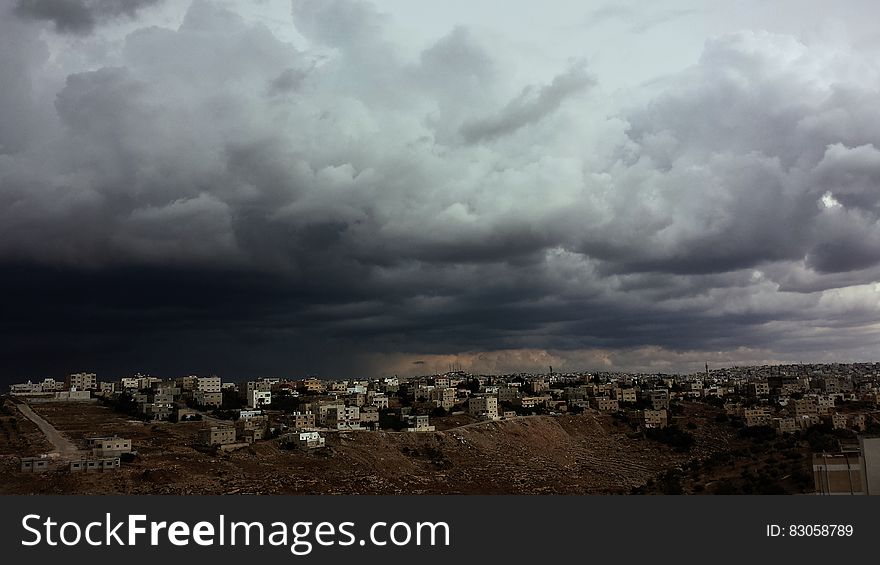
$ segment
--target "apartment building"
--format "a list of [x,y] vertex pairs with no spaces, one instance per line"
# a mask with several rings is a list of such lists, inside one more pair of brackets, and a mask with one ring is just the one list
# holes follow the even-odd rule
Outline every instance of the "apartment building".
[[223,395],[221,391],[210,392],[199,390],[193,391],[193,400],[196,405],[204,407],[213,407],[218,408],[222,406],[223,399]]
[[655,410],[668,410],[670,403],[669,391],[666,389],[655,389],[650,391],[649,396],[652,408]]
[[799,417],[795,417],[798,427],[803,430],[806,430],[813,426],[819,425],[822,421],[818,415],[803,415]]
[[799,419],[804,416],[818,416],[818,405],[816,397],[810,397],[812,396],[794,400],[789,403],[789,405],[793,411],[794,416]]
[[413,415],[407,417],[408,421],[408,426],[404,431],[411,432],[428,432],[435,431],[435,426],[430,425],[428,415],[421,415],[411,416]]
[[56,380],[50,377],[45,379],[39,383],[42,392],[55,392],[62,391],[65,383]]
[[248,408],[256,409],[257,408],[262,408],[270,405],[272,401],[272,395],[271,390],[259,390],[252,388],[247,391],[246,402]]
[[206,377],[197,377],[195,384],[195,390],[207,393],[220,393],[222,384],[220,376],[210,376]]
[[477,396],[468,398],[468,413],[472,416],[482,420],[494,420],[498,419],[498,398],[493,396]]
[[816,397],[817,411],[819,415],[826,415],[831,414],[834,410],[835,404],[835,400],[834,396],[828,395],[817,395]]
[[186,392],[190,392],[195,391],[198,387],[198,376],[192,375],[188,375],[175,378],[175,383],[182,391]]
[[550,389],[549,383],[543,378],[538,378],[533,380],[529,383],[529,387],[532,393],[536,395],[549,391]]
[[598,410],[608,412],[617,412],[619,409],[619,404],[618,400],[605,396],[598,396],[594,398],[595,406]]
[[776,429],[777,434],[792,433],[796,432],[798,430],[798,426],[797,422],[795,418],[773,418],[773,424],[775,431]]
[[350,404],[360,407],[366,406],[366,401],[367,395],[363,392],[348,392],[347,398]]
[[327,402],[319,404],[317,408],[316,420],[319,427],[329,427],[329,421],[331,416],[331,412],[333,412],[333,418],[338,421],[337,412],[342,411],[343,415],[345,406],[343,402],[339,401]]
[[743,417],[746,427],[767,426],[772,423],[772,412],[769,407],[761,406],[743,409]]
[[867,416],[864,414],[844,414],[836,413],[832,415],[832,425],[834,429],[854,429],[860,431],[865,431],[867,424]]
[[503,403],[505,402],[513,404],[517,401],[520,395],[518,387],[506,386],[499,386],[497,394],[498,400]]
[[529,409],[544,405],[546,400],[550,398],[549,396],[523,396],[517,400],[517,404],[519,404],[522,408]]
[[637,390],[634,388],[617,388],[614,392],[616,399],[620,402],[633,403],[637,403]]
[[428,401],[432,399],[432,394],[435,387],[427,385],[418,385],[413,391],[413,397],[416,402],[424,402]]
[[646,409],[646,410],[641,411],[642,422],[645,428],[666,428],[668,424],[668,414],[666,409],[658,410],[650,410]]
[[306,412],[295,412],[289,415],[288,418],[291,426],[297,431],[306,430],[310,430],[316,427],[316,418],[314,413],[308,411]]
[[819,389],[828,394],[836,394],[841,392],[841,385],[840,380],[836,377],[826,377],[818,381]]
[[358,406],[352,406],[337,405],[329,408],[326,415],[326,428],[341,430],[348,429],[361,429],[360,422],[360,411]]
[[246,418],[240,418],[235,423],[236,439],[240,441],[242,440],[250,442],[262,440],[266,436],[269,422],[267,416],[263,415],[259,415]]
[[316,378],[307,378],[300,382],[298,387],[305,392],[310,393],[318,394],[322,393],[326,391],[326,387],[323,381]]
[[372,406],[361,408],[359,419],[361,424],[377,424],[379,421],[379,413],[378,409]]
[[121,386],[123,390],[140,390],[140,379],[137,377],[123,377],[120,381]]
[[589,396],[589,392],[588,387],[580,386],[576,387],[566,387],[564,391],[564,398],[571,402],[576,401],[586,400]]
[[65,378],[65,388],[68,390],[98,390],[97,377],[95,373],[76,373],[70,374]]
[[446,410],[451,410],[455,403],[456,390],[452,388],[442,388],[436,387],[431,391],[430,400],[438,407],[440,407]]

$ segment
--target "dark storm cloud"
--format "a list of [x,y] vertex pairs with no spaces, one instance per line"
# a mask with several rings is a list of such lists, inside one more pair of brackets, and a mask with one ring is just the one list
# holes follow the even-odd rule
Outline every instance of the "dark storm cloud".
[[140,9],[157,4],[163,0],[15,0],[15,13],[21,17],[51,22],[57,31],[64,33],[82,34],[91,32],[99,23],[123,17],[133,18]]
[[457,27],[413,57],[402,57],[384,33],[388,19],[367,2],[296,0],[291,13],[307,44],[299,49],[216,3],[195,1],[176,30],[150,26],[127,35],[112,66],[73,68],[57,81],[45,70],[48,54],[33,23],[4,21],[1,39],[17,37],[0,55],[0,141],[0,289],[4,310],[2,358],[8,374],[64,371],[77,364],[102,370],[213,371],[228,374],[378,370],[447,367],[460,352],[486,367],[635,363],[641,366],[712,359],[767,360],[830,349],[857,356],[876,344],[880,259],[878,72],[856,53],[829,54],[790,37],[748,32],[712,39],[692,67],[656,83],[646,101],[621,109],[603,93],[587,66],[579,63],[538,86],[524,87],[479,32]]

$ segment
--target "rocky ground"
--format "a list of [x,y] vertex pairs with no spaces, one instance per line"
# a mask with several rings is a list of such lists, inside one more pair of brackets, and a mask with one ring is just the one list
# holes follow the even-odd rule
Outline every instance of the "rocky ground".
[[45,449],[31,429],[20,436],[19,445],[0,454],[0,470],[4,476],[0,492],[25,494],[60,493],[93,494],[577,494],[623,494],[635,491],[662,492],[660,478],[724,456],[736,438],[735,429],[714,423],[715,411],[695,403],[676,418],[678,426],[691,429],[696,443],[685,453],[644,437],[621,420],[596,412],[573,415],[524,417],[508,421],[473,423],[465,417],[443,423],[446,430],[424,433],[388,432],[327,433],[327,449],[308,452],[280,449],[275,441],[267,440],[228,454],[207,454],[193,448],[192,441],[202,422],[147,424],[130,419],[98,404],[34,404],[34,410],[81,447],[85,435],[114,434],[131,438],[139,456],[116,471],[75,475],[61,471],[38,475],[19,474],[16,453]]

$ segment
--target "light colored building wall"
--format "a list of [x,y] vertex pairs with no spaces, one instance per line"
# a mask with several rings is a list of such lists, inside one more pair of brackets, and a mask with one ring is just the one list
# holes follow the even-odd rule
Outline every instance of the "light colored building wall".
[[226,427],[213,427],[200,430],[199,429],[198,436],[199,443],[210,446],[217,445],[224,445],[234,443],[236,438],[236,432],[235,427],[231,426]]
[[645,428],[663,428],[667,427],[668,419],[667,410],[643,410],[642,415]]
[[270,404],[271,404],[272,394],[270,390],[258,390],[252,389],[247,391],[247,404],[248,408],[261,408]]
[[829,495],[855,495],[866,494],[863,478],[863,464],[861,456],[856,452],[849,453],[825,454],[813,454],[813,470],[816,494]]
[[209,377],[198,377],[195,384],[198,391],[208,393],[217,393],[221,392],[221,378],[216,376],[211,376]]
[[91,449],[93,457],[111,457],[118,456],[124,453],[130,453],[132,449],[132,443],[131,439],[122,438],[117,436],[110,436],[108,437],[94,437],[86,438],[86,444]]
[[49,459],[46,457],[22,457],[20,460],[20,470],[24,473],[41,473],[49,471]]
[[880,437],[870,437],[872,438],[861,437],[859,441],[862,455],[862,470],[866,485],[866,492],[870,495],[880,495]]
[[615,390],[615,398],[620,402],[626,402],[633,403],[637,402],[637,393],[635,388],[619,388]]
[[483,419],[498,419],[498,398],[494,396],[477,396],[468,399],[468,411],[471,416],[477,417]]
[[222,392],[219,391],[215,392],[209,392],[198,390],[193,393],[193,399],[197,405],[209,407],[220,407],[222,404]]
[[97,390],[97,377],[95,373],[75,373],[67,376],[65,380],[65,385],[68,390],[74,389],[79,390]]

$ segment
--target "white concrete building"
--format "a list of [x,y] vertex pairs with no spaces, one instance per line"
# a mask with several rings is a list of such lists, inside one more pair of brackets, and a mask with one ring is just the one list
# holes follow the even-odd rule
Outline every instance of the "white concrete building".
[[252,390],[254,389],[248,391],[247,396],[247,407],[253,409],[267,407],[272,402],[272,393],[268,390]]
[[69,390],[97,390],[97,377],[95,373],[75,373],[67,376],[65,380],[65,387]]
[[418,415],[416,416],[408,416],[408,422],[409,426],[404,431],[411,432],[428,432],[435,431],[435,426],[430,425],[428,415]]
[[484,420],[495,420],[499,418],[498,411],[498,398],[494,396],[476,396],[468,399],[468,411],[471,416]]
[[296,434],[297,444],[301,449],[313,449],[325,447],[325,438],[320,435],[317,431],[308,431],[304,432],[300,432]]

